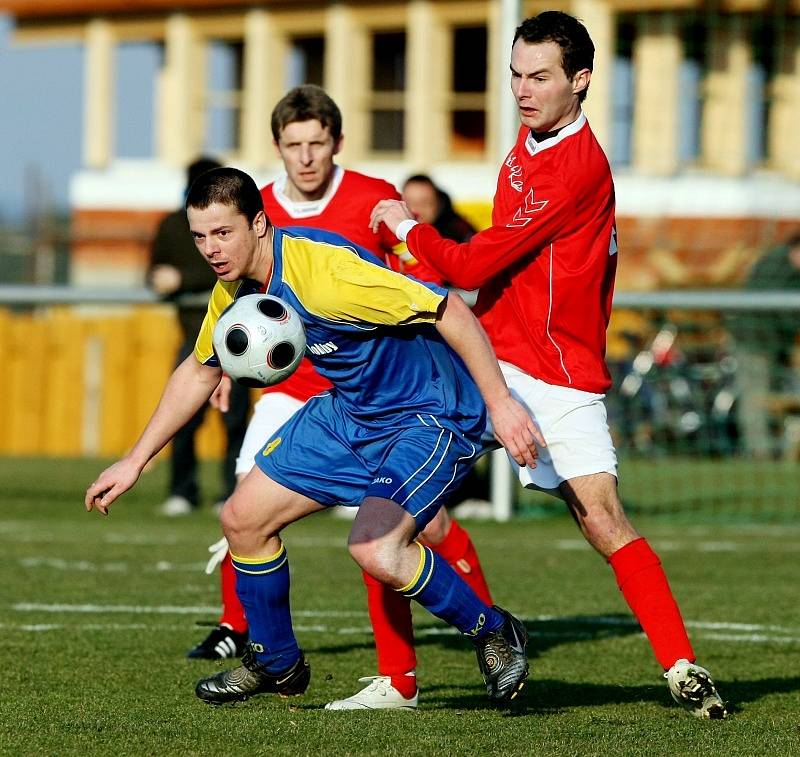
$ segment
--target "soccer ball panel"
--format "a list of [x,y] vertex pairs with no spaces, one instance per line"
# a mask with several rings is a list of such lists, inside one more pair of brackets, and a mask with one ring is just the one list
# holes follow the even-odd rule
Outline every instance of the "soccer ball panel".
[[224,371],[238,382],[251,387],[262,387],[274,385],[287,378],[294,372],[305,354],[306,340],[304,327],[299,314],[287,303],[276,297],[264,294],[246,295],[234,301],[220,316],[215,327],[212,339],[215,352]]

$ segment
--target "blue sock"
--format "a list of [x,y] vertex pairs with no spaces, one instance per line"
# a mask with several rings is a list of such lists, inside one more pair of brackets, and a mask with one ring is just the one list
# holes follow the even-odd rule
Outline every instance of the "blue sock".
[[290,577],[288,559],[284,544],[274,556],[266,558],[247,558],[231,554],[232,563],[237,573],[236,587],[238,596],[244,608],[249,626],[249,636],[257,659],[269,673],[277,673],[285,670],[297,661],[301,654],[293,631],[289,600]]
[[413,581],[397,591],[405,596],[415,600],[433,614],[456,628],[463,634],[473,639],[480,639],[490,632],[499,628],[504,622],[503,616],[494,609],[484,603],[445,560],[439,557],[428,547],[416,542],[421,551],[420,563]]

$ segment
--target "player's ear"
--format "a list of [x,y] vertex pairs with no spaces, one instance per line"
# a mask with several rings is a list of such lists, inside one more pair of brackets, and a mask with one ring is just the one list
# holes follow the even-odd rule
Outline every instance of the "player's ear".
[[253,228],[256,232],[258,237],[263,237],[266,233],[270,225],[270,223],[264,211],[262,210],[257,213],[253,220]]
[[335,141],[333,149],[333,155],[338,154],[341,150],[343,145],[344,139],[344,135],[340,134],[337,140]]
[[573,79],[573,94],[579,94],[587,89],[589,85],[591,77],[591,71],[588,69],[583,69],[576,73]]

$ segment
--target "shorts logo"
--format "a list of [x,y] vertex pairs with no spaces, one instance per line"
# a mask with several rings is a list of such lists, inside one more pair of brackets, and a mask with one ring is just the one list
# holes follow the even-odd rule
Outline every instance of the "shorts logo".
[[263,456],[268,456],[278,447],[282,440],[282,437],[278,437],[266,445],[262,453]]
[[372,480],[372,484],[392,484],[394,480],[390,477],[378,477]]

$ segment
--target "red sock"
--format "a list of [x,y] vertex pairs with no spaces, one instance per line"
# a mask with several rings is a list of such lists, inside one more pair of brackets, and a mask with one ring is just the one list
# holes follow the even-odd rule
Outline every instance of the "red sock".
[[416,677],[404,675],[415,670],[416,662],[410,600],[366,573],[362,572],[364,582],[367,590],[368,608],[374,634],[379,675],[392,676],[392,683],[407,698],[412,697],[416,691]]
[[611,555],[608,561],[615,573],[618,585],[632,611],[649,640],[658,661],[666,671],[678,660],[683,658],[693,662],[695,658],[680,611],[670,589],[667,579],[658,557],[644,538],[638,538],[622,547]]
[[228,625],[233,631],[240,633],[248,632],[248,624],[244,610],[236,592],[236,573],[231,561],[230,551],[228,552],[220,565],[221,581],[221,589],[223,610],[220,624]]
[[455,520],[451,518],[451,525],[444,539],[439,544],[430,544],[431,548],[450,564],[481,600],[489,606],[493,605],[490,592],[475,548],[466,530]]
[[405,699],[411,699],[417,692],[416,673],[412,671],[404,675],[391,675],[391,685],[398,690]]

